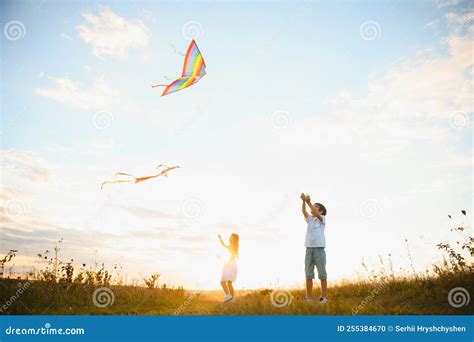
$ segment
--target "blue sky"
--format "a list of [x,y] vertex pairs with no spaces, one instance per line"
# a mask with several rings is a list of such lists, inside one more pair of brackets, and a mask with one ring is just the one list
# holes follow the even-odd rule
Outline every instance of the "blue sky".
[[[215,234],[237,232],[242,235],[242,287],[256,287],[279,281],[287,286],[300,282],[304,227],[299,211],[298,193],[305,191],[328,206],[330,266],[335,280],[356,274],[362,258],[376,261],[379,255],[396,254],[400,265],[406,264],[404,238],[412,238],[419,253],[418,266],[421,270],[437,258],[433,243],[448,237],[447,213],[472,208],[472,60],[473,12],[467,1],[446,1],[314,2],[97,2],[5,1],[1,3],[2,41],[2,130],[3,250],[18,248],[23,263],[31,263],[35,254],[61,237],[65,237],[65,253],[79,259],[95,250],[108,265],[122,259],[131,277],[157,270],[163,273],[166,281],[191,287],[214,287],[218,281],[202,273],[218,274],[220,268]],[[207,65],[207,76],[190,88],[163,98],[151,85],[179,75],[183,59],[171,46],[184,53],[191,38],[196,38]],[[119,171],[148,175],[159,162],[184,166],[162,181],[112,187],[100,191],[98,185]],[[12,37],[6,28],[13,22],[21,22],[21,38]],[[251,262],[263,249],[266,253],[261,265]],[[280,250],[288,249],[288,258],[270,256]],[[187,214],[187,204],[198,211],[196,215]],[[105,128],[96,118],[105,117]],[[192,254],[194,266],[188,266]]]
[[[87,65],[124,91],[124,95],[133,98],[148,110],[173,107],[175,103],[172,98],[165,104],[156,102],[156,93],[148,88],[149,83],[163,80],[163,75],[173,76],[173,70],[181,70],[181,59],[173,54],[168,44],[179,46],[185,52],[186,42],[181,32],[182,23],[192,19],[203,24],[205,32],[199,44],[206,53],[206,59],[211,76],[208,93],[225,99],[231,93],[233,101],[237,97],[252,101],[256,96],[276,105],[289,101],[307,116],[327,109],[320,105],[325,98],[345,88],[364,90],[368,73],[382,69],[394,61],[393,56],[404,56],[431,45],[436,38],[420,18],[432,19],[438,12],[427,2],[397,4],[392,10],[393,2],[376,5],[372,3],[324,3],[320,5],[283,3],[267,5],[260,3],[238,4],[192,3],[188,4],[160,3],[148,6],[159,14],[155,22],[148,23],[152,36],[149,63],[143,64],[140,60],[144,51],[133,52],[128,61],[99,60],[80,44],[65,42],[59,37],[61,32],[74,37],[83,11],[97,11],[101,5],[75,3],[65,6],[46,2],[36,10],[27,2],[6,2],[3,17],[4,22],[16,18],[28,24],[27,35],[20,41],[4,45],[3,56],[5,63],[12,67],[6,68],[4,77],[9,80],[5,95],[26,102],[44,112],[39,130],[37,121],[33,126],[36,134],[30,131],[19,140],[9,139],[5,143],[12,147],[37,145],[40,141],[47,146],[52,142],[49,132],[58,122],[54,115],[60,111],[54,104],[46,103],[34,95],[34,89],[47,82],[36,77],[38,72],[56,75],[69,75],[79,82],[90,83],[90,77],[82,68]],[[367,42],[360,38],[358,27],[368,18],[384,21],[380,40]],[[113,8],[116,13],[125,17],[139,17],[146,6],[135,6],[122,2]],[[71,131],[63,130],[64,139],[84,139],[84,130]],[[221,112],[222,117],[232,116],[233,121],[256,115],[250,111],[244,111],[238,116]],[[5,101],[9,113],[21,110],[18,101]],[[83,119],[70,116],[73,125],[85,124]],[[262,106],[262,101],[254,101],[252,106]],[[315,78],[323,82],[309,82]]]

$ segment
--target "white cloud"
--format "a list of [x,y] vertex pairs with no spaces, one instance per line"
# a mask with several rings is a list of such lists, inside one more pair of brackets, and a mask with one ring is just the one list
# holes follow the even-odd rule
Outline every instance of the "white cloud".
[[67,146],[56,144],[51,145],[47,148],[48,152],[53,153],[56,155],[63,154],[68,155],[93,157],[102,158],[104,154],[111,153],[115,149],[119,148],[123,148],[123,145],[118,144],[114,139],[110,138],[109,139],[105,139],[88,142],[87,143],[81,142],[76,142],[71,145]]
[[461,0],[439,0],[435,2],[435,4],[437,8],[441,8],[453,6],[458,4],[461,3]]
[[20,197],[24,197],[28,195],[28,193],[22,190],[9,187],[0,184],[0,200],[5,202],[11,199],[15,199]]
[[43,160],[36,154],[32,152],[24,152],[13,150],[2,150],[0,153],[0,164],[4,172],[3,176],[6,177],[7,174],[11,173],[18,174],[31,181],[38,182],[46,182],[49,178],[50,174]]
[[474,12],[473,10],[469,10],[461,14],[453,12],[450,12],[445,15],[446,23],[453,33],[457,34],[462,33],[462,31],[466,28],[470,27],[474,22]]
[[126,59],[128,56],[128,51],[133,48],[143,48],[148,46],[151,36],[151,32],[141,20],[128,20],[116,14],[110,8],[103,8],[97,16],[90,13],[84,13],[85,22],[78,26],[79,36],[85,43],[91,47],[94,55],[98,57],[110,57],[118,59]]
[[54,86],[49,88],[39,88],[35,89],[35,93],[66,105],[77,108],[90,111],[107,110],[111,110],[115,108],[120,108],[123,110],[133,110],[134,107],[130,104],[128,100],[124,99],[118,90],[110,87],[103,78],[99,77],[95,79],[90,87],[86,87],[79,82],[66,78],[49,76],[48,78],[54,83]]
[[[472,78],[472,68],[473,62],[472,51],[474,32],[471,26],[465,36],[452,35],[440,42],[447,47],[447,53],[430,50],[421,51],[413,57],[404,60],[381,75],[369,75],[367,95],[358,96],[344,91],[331,102],[340,120],[345,117],[345,113],[350,113],[351,124],[364,126],[369,123],[382,124],[386,126],[385,132],[395,133],[393,127],[397,123],[406,128],[398,131],[399,137],[404,139],[409,135],[414,138],[439,140],[446,136],[449,130],[449,119],[452,114],[459,111],[466,113],[472,112],[472,95],[474,88]],[[376,129],[381,129],[379,124]]]

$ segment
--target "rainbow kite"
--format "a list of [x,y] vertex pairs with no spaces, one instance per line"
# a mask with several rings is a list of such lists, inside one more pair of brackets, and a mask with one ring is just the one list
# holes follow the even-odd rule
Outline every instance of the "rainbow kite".
[[196,83],[203,77],[207,74],[205,70],[206,66],[203,58],[200,52],[194,39],[193,39],[189,46],[185,57],[182,74],[179,78],[175,80],[171,83],[167,85],[165,84],[160,84],[152,85],[153,88],[162,86],[166,87],[163,92],[161,96],[167,95],[174,92],[179,91],[192,85]]

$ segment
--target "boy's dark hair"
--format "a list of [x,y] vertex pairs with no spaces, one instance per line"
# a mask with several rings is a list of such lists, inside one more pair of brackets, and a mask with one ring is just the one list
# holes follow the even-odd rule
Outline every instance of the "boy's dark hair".
[[323,216],[326,216],[327,212],[327,210],[323,204],[319,203],[315,203],[315,205],[317,205],[322,213]]

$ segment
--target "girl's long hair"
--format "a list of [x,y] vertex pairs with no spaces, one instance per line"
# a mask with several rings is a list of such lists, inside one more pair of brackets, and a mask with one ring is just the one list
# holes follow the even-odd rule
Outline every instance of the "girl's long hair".
[[233,234],[230,236],[229,243],[229,249],[231,254],[235,256],[238,256],[239,248],[239,235],[237,234]]

